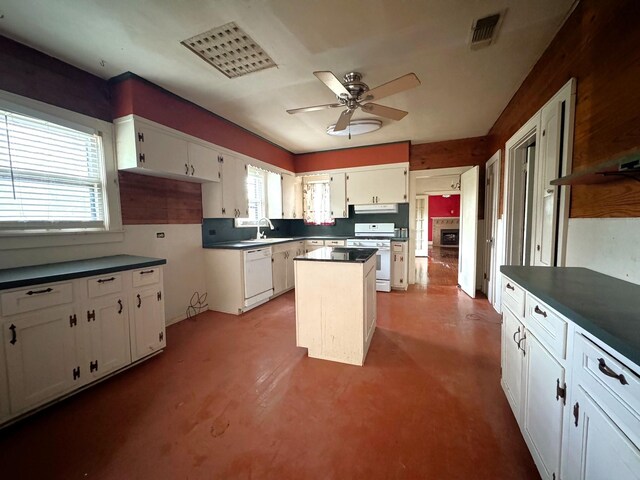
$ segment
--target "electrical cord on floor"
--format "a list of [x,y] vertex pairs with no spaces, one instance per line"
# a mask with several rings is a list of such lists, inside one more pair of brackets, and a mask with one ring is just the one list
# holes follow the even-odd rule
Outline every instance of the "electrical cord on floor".
[[196,291],[193,294],[190,301],[190,305],[187,307],[186,314],[188,319],[190,319],[204,310],[208,309],[208,305],[206,302],[207,297],[207,293],[201,294]]

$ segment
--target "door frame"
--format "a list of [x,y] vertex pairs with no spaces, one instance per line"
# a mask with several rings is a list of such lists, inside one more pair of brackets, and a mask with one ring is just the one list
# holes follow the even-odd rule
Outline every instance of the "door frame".
[[[486,187],[486,180],[485,183],[485,207],[484,212],[485,230],[485,248],[484,261],[483,292],[487,297],[491,305],[495,306],[496,302],[497,253],[499,233],[498,229],[499,207],[501,179],[500,175],[501,171],[501,150],[497,150],[487,162],[485,166],[485,179],[489,180],[489,172],[491,168],[495,169],[493,178],[494,182],[492,190],[492,199],[490,199]],[[491,226],[491,236],[489,233],[489,223]],[[487,279],[486,284],[486,292],[485,289],[485,279]],[[492,203],[493,209],[489,208]]]

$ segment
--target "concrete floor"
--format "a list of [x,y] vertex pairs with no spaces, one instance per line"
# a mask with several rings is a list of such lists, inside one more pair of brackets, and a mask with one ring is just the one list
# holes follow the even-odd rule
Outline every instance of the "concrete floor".
[[307,358],[305,349],[295,347],[294,292],[288,293],[240,317],[208,312],[167,329],[167,350],[162,354],[0,432],[0,476],[4,479],[148,479],[270,478],[276,479],[538,479],[537,472],[500,386],[500,318],[484,299],[472,300],[455,287],[437,285],[378,295],[378,324],[364,368]]

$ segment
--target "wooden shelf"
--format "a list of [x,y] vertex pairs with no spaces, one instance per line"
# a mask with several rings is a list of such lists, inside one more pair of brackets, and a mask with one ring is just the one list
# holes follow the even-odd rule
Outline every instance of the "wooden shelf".
[[616,158],[551,181],[551,185],[580,185],[605,183],[619,180],[623,178],[632,178],[640,182],[640,147],[624,152]]

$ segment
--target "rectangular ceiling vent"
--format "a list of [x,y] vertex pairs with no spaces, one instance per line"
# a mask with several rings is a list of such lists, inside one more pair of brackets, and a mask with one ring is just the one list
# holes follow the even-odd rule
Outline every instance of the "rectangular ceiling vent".
[[277,66],[272,58],[249,36],[233,22],[225,24],[180,42],[185,46],[208,63],[212,65],[229,78],[236,78],[253,72]]
[[495,40],[501,20],[503,15],[500,13],[496,13],[473,21],[470,39],[470,46],[472,50],[482,48],[490,45]]

